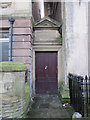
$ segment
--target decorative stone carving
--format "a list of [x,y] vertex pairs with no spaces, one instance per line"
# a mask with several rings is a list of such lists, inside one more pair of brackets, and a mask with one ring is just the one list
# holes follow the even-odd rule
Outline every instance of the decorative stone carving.
[[2,8],[6,8],[10,6],[11,6],[12,2],[0,2],[0,7]]
[[48,17],[45,17],[38,22],[36,22],[36,25],[35,23],[34,28],[38,28],[39,27],[44,28],[48,27],[49,28],[54,28],[52,29],[57,28],[59,28],[61,26],[59,22],[55,21],[55,20]]
[[36,45],[57,45],[58,44],[59,46],[60,42],[59,40],[61,40],[60,37],[59,31],[58,31],[61,25],[61,24],[53,19],[52,19],[48,17],[45,17],[43,18],[38,22],[35,23],[34,28],[35,32],[34,30],[34,39],[33,44]]

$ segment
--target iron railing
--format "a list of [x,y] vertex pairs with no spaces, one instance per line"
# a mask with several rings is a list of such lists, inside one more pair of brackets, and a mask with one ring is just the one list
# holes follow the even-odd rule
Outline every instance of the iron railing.
[[86,117],[90,116],[90,76],[89,79],[86,75],[84,79],[84,77],[69,73],[68,77],[69,79],[69,85],[70,99],[70,103],[71,105],[75,110],[76,111],[82,114],[83,118],[85,116]]

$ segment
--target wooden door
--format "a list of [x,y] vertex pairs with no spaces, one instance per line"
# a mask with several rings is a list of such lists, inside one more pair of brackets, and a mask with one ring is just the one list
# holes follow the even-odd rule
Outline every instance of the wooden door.
[[57,52],[36,52],[35,57],[35,75],[36,79],[35,84],[36,93],[38,94],[51,93],[49,94],[53,93],[57,93],[58,86],[57,73]]

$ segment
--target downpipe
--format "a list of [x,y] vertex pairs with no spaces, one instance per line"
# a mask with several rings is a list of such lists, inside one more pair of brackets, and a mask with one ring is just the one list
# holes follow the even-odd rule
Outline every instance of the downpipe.
[[9,20],[11,28],[11,34],[9,35],[11,35],[10,48],[10,61],[13,61],[12,56],[12,48],[13,36],[13,26],[15,19],[11,18]]

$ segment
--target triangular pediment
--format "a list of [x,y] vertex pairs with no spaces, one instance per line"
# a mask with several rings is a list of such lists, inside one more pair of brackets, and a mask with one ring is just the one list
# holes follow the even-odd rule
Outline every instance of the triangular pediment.
[[45,17],[43,18],[38,22],[35,23],[34,27],[39,28],[37,27],[46,28],[44,27],[52,28],[57,27],[55,28],[60,27],[60,23],[48,17]]

